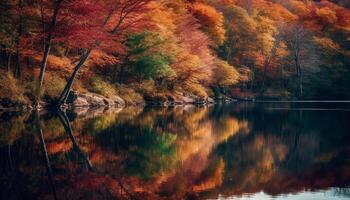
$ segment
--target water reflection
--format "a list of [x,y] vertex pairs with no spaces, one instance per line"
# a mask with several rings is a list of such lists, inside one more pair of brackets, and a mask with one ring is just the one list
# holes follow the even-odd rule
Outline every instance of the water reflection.
[[350,166],[349,118],[348,105],[335,105],[337,109],[329,109],[331,104],[255,103],[239,103],[235,104],[207,107],[141,108],[82,110],[73,112],[19,113],[0,113],[0,199],[214,199],[218,198],[245,199],[265,199],[285,197],[291,199],[315,197],[326,192],[336,199],[349,198]]

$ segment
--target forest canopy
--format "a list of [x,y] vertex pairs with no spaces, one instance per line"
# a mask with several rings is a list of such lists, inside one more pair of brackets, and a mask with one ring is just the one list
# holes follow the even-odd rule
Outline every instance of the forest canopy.
[[323,0],[319,1],[304,0],[114,0],[3,0],[0,3],[0,99],[9,99],[13,101],[34,103],[43,100],[59,106],[65,104],[72,90],[80,93],[93,92],[107,97],[118,95],[131,101],[136,98],[159,96],[189,95],[201,99],[227,97],[238,99],[350,99],[350,13],[348,1]]

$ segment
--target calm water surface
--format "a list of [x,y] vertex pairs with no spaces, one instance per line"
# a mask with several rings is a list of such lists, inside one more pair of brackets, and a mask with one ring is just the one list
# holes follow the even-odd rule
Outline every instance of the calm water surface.
[[231,199],[235,200],[252,199],[300,199],[331,200],[350,199],[350,104],[345,102],[341,103],[238,103],[205,107],[184,106],[172,108],[128,108],[120,110],[78,110],[74,112],[18,113],[0,113],[0,199]]

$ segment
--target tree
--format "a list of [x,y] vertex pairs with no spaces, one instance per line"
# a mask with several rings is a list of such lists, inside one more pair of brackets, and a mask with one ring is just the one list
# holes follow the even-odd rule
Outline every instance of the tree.
[[[57,0],[53,2],[53,9],[52,7],[53,13],[51,18],[51,22],[49,24],[47,36],[47,39],[44,41],[46,42],[44,50],[43,57],[41,64],[40,72],[38,80],[38,91],[40,91],[43,83],[45,70],[46,70],[47,63],[49,54],[51,49],[54,30],[56,27],[57,20],[62,3],[65,0]],[[44,14],[43,7],[41,10],[43,28],[45,27]],[[42,5],[40,6],[44,6],[43,0],[41,3]],[[43,30],[44,32],[46,31],[44,30]]]
[[206,5],[202,3],[194,3],[191,7],[191,11],[194,16],[198,19],[200,24],[202,25],[202,29],[218,44],[222,44],[225,38],[224,19],[224,18],[223,14],[218,12],[215,8],[208,5]]
[[[140,25],[145,25],[145,22],[142,22],[142,14],[146,6],[150,0],[124,0],[118,1],[105,2],[104,6],[106,7],[108,11],[105,15],[105,19],[104,19],[102,24],[103,30],[107,29],[107,31],[113,39],[121,39],[129,31],[135,31],[135,29],[140,28]],[[89,41],[93,41],[93,44],[89,44],[91,46],[84,49],[77,64],[74,68],[73,72],[68,80],[66,85],[59,98],[58,103],[59,107],[63,105],[66,101],[75,79],[80,69],[85,63],[88,59],[93,49],[99,47],[103,46],[104,38],[98,38],[100,39],[93,38],[89,38]]]
[[286,44],[290,52],[291,57],[295,67],[296,73],[298,79],[297,84],[297,95],[299,98],[303,98],[303,86],[305,74],[314,72],[318,70],[318,55],[315,48],[314,44],[312,42],[312,37],[310,33],[306,30],[302,24],[287,24],[287,26],[283,27],[283,40]]
[[215,75],[214,75],[216,84],[222,87],[229,86],[231,86],[235,84],[239,81],[239,77],[240,75],[238,71],[232,66],[228,64],[228,63],[224,61],[218,60],[217,63],[217,67],[215,71]]

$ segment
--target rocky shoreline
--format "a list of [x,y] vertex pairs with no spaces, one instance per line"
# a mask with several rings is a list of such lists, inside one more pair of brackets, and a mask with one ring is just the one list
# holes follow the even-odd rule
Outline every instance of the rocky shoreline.
[[[144,96],[144,102],[133,102],[131,105],[134,106],[164,106],[191,105],[205,105],[214,104],[218,102],[231,102],[236,100],[228,97],[224,97],[219,99],[215,99],[211,97],[202,98],[192,95],[177,94],[173,95],[162,95],[158,94],[160,95]],[[130,105],[122,98],[123,97],[118,96],[110,97],[108,98],[104,96],[94,93],[78,93],[73,91],[67,100],[67,104],[62,107],[63,109],[67,109],[71,110],[79,108],[105,107],[109,107],[122,108]],[[8,99],[0,99],[0,111],[21,111],[42,110],[54,108],[50,103],[43,101],[39,102],[38,106],[33,105],[14,102]]]

